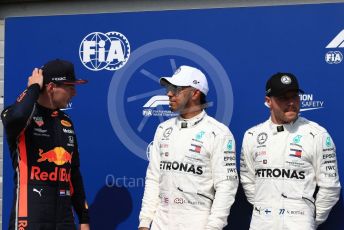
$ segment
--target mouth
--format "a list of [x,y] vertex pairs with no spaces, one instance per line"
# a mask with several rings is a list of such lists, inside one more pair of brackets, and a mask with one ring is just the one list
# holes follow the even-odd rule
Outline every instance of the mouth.
[[290,107],[285,110],[284,111],[285,113],[290,112],[292,112],[297,113],[298,109],[295,107]]
[[176,106],[176,103],[174,101],[170,101],[169,104],[169,108],[173,110]]
[[286,110],[285,113],[296,113],[298,111],[294,110]]

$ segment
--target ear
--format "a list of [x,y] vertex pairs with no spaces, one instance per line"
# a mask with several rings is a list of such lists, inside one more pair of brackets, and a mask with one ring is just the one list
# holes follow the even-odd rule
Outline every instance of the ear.
[[48,92],[52,92],[55,87],[55,84],[51,82],[45,85],[46,92],[47,91]]
[[271,97],[267,97],[266,95],[265,100],[266,104],[270,107],[268,108],[271,108],[271,102],[272,104]]
[[201,94],[200,90],[196,89],[192,92],[192,96],[194,100],[195,98],[195,100],[200,99],[201,95]]

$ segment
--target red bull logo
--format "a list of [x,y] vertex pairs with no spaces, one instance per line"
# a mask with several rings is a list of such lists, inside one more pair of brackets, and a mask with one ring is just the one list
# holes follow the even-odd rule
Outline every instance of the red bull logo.
[[37,166],[32,166],[31,171],[30,179],[33,180],[41,181],[45,181],[49,180],[50,181],[54,181],[69,182],[71,177],[70,170],[67,174],[67,169],[63,168],[55,167],[54,171],[50,172],[41,171],[41,168]]
[[62,165],[68,162],[71,163],[72,157],[72,153],[70,153],[67,151],[62,147],[55,147],[55,148],[46,152],[45,152],[41,149],[39,149],[39,154],[40,158],[36,161],[38,162],[42,162],[47,160],[49,162],[53,162],[57,165]]

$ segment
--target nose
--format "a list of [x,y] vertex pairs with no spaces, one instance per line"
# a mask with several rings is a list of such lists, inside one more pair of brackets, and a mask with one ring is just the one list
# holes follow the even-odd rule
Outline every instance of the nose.
[[167,90],[167,96],[170,97],[174,96],[173,92],[171,91],[173,90]]
[[287,101],[288,105],[293,105],[294,103],[294,99],[290,97],[290,99],[289,97]]
[[287,100],[287,105],[290,106],[298,106],[300,100],[298,95],[292,97],[289,97]]

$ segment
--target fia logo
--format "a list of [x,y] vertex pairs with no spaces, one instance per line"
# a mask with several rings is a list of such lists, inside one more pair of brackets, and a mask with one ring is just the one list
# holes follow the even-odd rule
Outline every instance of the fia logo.
[[343,56],[341,52],[339,51],[330,51],[325,54],[325,61],[329,64],[338,64],[342,62],[343,58]]
[[150,109],[144,109],[142,112],[143,116],[149,117],[153,115],[153,111]]
[[[325,55],[325,61],[329,64],[338,64],[342,62],[343,58],[343,56],[341,52],[339,51],[328,51]],[[326,47],[327,49],[331,49],[344,48],[344,30],[342,30]]]
[[124,66],[128,60],[130,55],[130,45],[128,39],[122,34],[118,32],[113,31],[105,33],[99,32],[93,32],[85,36],[81,42],[79,49],[79,56],[81,61],[86,68],[93,71],[99,71],[104,69],[112,71],[117,70]]
[[[156,95],[152,97],[143,105],[142,115],[145,117],[157,116],[160,117],[166,116],[167,117],[177,116],[179,114],[176,112],[172,112],[172,111],[168,109],[166,109],[162,106],[169,106],[169,99],[167,95]],[[129,97],[127,101],[130,102],[135,100],[138,98],[135,96],[131,97]]]

